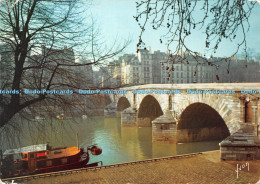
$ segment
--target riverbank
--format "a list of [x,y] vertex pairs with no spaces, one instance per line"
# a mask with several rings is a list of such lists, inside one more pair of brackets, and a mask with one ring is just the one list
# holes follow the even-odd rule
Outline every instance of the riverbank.
[[[220,161],[220,151],[212,151],[208,152],[204,152],[195,156],[189,157],[179,157],[171,159],[161,159],[157,161],[129,164],[118,167],[109,167],[96,170],[89,170],[76,173],[57,176],[53,176],[24,181],[26,183],[40,183],[44,184],[49,183],[55,184],[66,183],[70,183],[77,184],[75,183],[86,184],[95,183],[99,184],[107,183],[111,184],[118,183],[160,183],[179,184],[183,183],[196,184],[218,184],[223,183],[227,184],[242,183],[240,184],[249,183],[255,183],[260,180],[260,161]],[[238,173],[236,171],[238,166]],[[241,170],[239,169],[241,165]]]

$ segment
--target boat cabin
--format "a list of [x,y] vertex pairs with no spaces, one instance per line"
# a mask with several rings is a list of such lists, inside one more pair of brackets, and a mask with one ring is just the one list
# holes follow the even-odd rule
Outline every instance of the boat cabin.
[[81,164],[87,163],[89,159],[89,155],[81,149],[77,147],[70,147],[56,148],[52,149],[48,144],[41,144],[37,145],[33,145],[17,149],[6,150],[3,155],[4,156],[4,160],[7,166],[9,171],[8,175],[12,174],[17,175],[33,173],[37,173],[50,172],[65,169],[69,169],[73,168],[78,165],[82,160],[82,156],[84,152],[86,154],[83,161],[85,162]]

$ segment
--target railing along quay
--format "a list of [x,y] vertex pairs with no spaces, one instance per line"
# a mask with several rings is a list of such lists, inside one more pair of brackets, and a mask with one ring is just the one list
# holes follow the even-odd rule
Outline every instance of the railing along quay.
[[1,180],[4,182],[17,182],[30,180],[35,179],[48,177],[55,176],[59,176],[77,173],[85,172],[89,171],[98,170],[109,168],[118,167],[122,166],[140,164],[145,163],[156,162],[164,160],[169,160],[182,158],[186,158],[195,156],[203,154],[200,152],[197,153],[185,154],[181,155],[177,155],[173,156],[165,157],[150,159],[145,160],[128,162],[110,165],[101,166],[84,168],[69,170],[55,172],[47,173],[32,175],[16,177],[12,178],[6,178]]

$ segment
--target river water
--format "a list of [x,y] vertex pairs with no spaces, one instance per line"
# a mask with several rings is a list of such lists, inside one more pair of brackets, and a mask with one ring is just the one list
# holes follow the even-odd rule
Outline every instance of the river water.
[[47,120],[35,121],[34,125],[24,126],[24,130],[21,137],[20,146],[26,146],[34,144],[40,144],[48,142],[54,147],[71,146],[76,146],[76,132],[79,136],[79,143],[80,147],[86,147],[93,144],[96,144],[104,150],[100,156],[91,156],[90,162],[103,161],[104,165],[133,161],[169,156],[198,152],[214,150],[219,149],[218,143],[221,141],[209,141],[190,143],[177,144],[156,143],[152,143],[152,131],[151,127],[121,127],[120,118],[90,117],[84,120],[80,118],[76,119],[56,120],[46,124]]

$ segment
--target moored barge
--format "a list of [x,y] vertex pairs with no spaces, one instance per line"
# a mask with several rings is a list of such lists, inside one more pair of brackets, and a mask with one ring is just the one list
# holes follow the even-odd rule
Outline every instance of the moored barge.
[[[2,164],[1,165],[2,178],[6,178],[27,175],[44,173],[48,172],[52,172],[64,170],[75,169],[84,167],[88,167],[87,163],[89,162],[90,156],[89,151],[93,155],[99,155],[102,153],[102,149],[95,145],[89,146],[85,151],[83,148],[73,147],[52,148],[47,144],[40,144],[38,145],[33,145],[17,149],[13,149],[7,150],[3,153],[3,157],[1,160]],[[98,166],[98,162],[94,163],[88,166]]]

